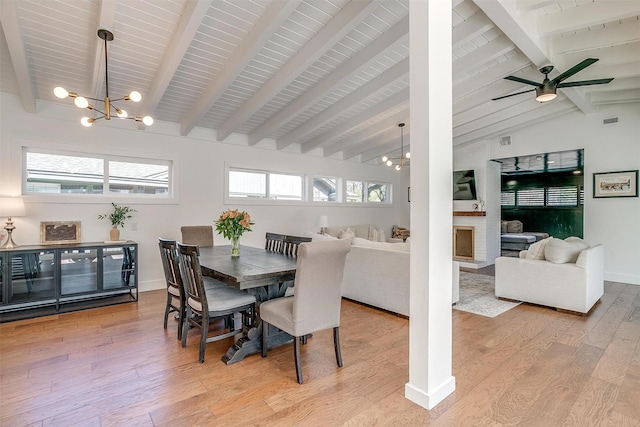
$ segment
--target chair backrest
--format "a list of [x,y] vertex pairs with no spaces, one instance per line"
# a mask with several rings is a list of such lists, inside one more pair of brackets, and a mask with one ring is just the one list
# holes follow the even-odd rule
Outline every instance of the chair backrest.
[[159,248],[166,282],[167,288],[173,287],[178,291],[179,295],[184,296],[184,292],[181,279],[176,251],[176,241],[167,239],[159,238]]
[[346,257],[351,248],[349,240],[332,240],[300,244],[297,259],[297,267],[294,284],[293,321],[301,335],[320,330],[336,327],[340,325],[340,312],[342,292],[342,280]]
[[312,241],[311,237],[305,237],[291,236],[287,235],[284,239],[284,247],[282,252],[286,255],[291,256],[297,256],[298,248],[301,243],[311,242]]
[[205,315],[208,313],[208,308],[199,261],[199,247],[196,245],[186,245],[181,243],[177,243],[177,248],[179,265],[181,278],[185,292],[185,296],[186,302],[196,314]]
[[265,250],[273,252],[283,252],[284,246],[284,241],[285,235],[267,232],[265,236]]
[[214,246],[213,227],[209,225],[210,226],[182,226],[181,229],[182,239],[182,243],[190,245],[196,245],[200,247],[210,247]]

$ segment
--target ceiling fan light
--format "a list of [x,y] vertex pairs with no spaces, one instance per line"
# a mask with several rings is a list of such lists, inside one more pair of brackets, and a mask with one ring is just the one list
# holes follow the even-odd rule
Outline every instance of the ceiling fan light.
[[75,105],[79,108],[81,108],[83,109],[88,107],[89,105],[88,100],[85,98],[81,96],[79,96],[74,99],[74,101]]
[[66,98],[69,94],[69,92],[65,89],[62,87],[55,87],[53,91],[55,96],[61,99],[62,99]]
[[551,101],[556,98],[556,88],[550,85],[546,84],[536,88],[536,101],[542,103]]

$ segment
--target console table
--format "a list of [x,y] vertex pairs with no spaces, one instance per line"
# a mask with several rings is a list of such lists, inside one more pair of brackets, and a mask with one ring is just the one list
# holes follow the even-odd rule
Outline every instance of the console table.
[[138,246],[135,241],[109,243],[97,242],[65,244],[22,246],[10,249],[0,249],[0,322],[41,316],[132,301],[137,301],[138,281],[137,270]]

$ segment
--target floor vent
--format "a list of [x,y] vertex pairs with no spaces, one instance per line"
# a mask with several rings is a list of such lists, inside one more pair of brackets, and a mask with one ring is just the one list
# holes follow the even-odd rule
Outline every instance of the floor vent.
[[617,123],[618,121],[618,117],[614,117],[612,118],[608,118],[603,120],[603,124],[605,125],[608,124]]

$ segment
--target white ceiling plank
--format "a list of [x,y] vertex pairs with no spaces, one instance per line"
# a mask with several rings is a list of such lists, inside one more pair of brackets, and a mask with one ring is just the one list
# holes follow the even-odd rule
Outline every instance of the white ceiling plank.
[[516,49],[515,45],[509,41],[506,37],[499,37],[497,38],[453,62],[453,76],[457,75],[469,69],[480,66],[485,63],[489,62],[502,55],[512,50]]
[[[515,72],[525,67],[529,64],[529,60],[520,55],[516,58],[514,58],[510,61],[503,62],[494,67],[488,69],[481,73],[453,86],[453,90],[454,98],[462,97],[467,95],[481,87],[500,80],[506,76]],[[513,82],[514,88],[522,87],[522,83]]]
[[551,45],[554,55],[581,52],[587,52],[598,49],[639,41],[640,39],[640,20],[626,20],[621,23],[599,28],[594,28],[589,31],[572,34],[565,34],[561,37],[556,37],[552,38]]
[[[386,155],[389,157],[399,157],[401,152],[400,147],[400,136],[397,132],[395,136],[392,135],[383,142],[377,144],[367,145],[368,149],[359,153],[361,163],[362,162],[367,162],[375,159],[380,165],[382,156]],[[410,132],[405,132],[403,139],[404,139],[404,151],[405,153],[410,151]]]
[[302,0],[275,0],[261,17],[219,73],[219,78],[215,79],[181,121],[180,134],[185,137],[195,126],[198,121],[208,112],[267,42],[274,33],[279,29],[282,24],[300,4]]
[[[377,135],[390,130],[394,130],[398,133],[398,123],[404,123],[408,126],[409,110],[407,108],[374,124],[373,126],[368,126],[360,131],[353,134],[339,142],[324,149],[323,153],[325,157],[335,154],[336,152],[343,151],[351,147],[358,146],[361,141],[365,141],[374,137]],[[405,132],[409,128],[405,127]]]
[[[161,100],[165,92],[177,70],[197,31],[208,11],[212,0],[201,1],[189,0],[186,5],[184,11],[176,28],[167,49],[164,53],[163,58],[145,97],[144,97],[139,110],[145,114],[153,114]],[[143,129],[147,127],[141,122],[138,128]]]
[[[101,1],[97,19],[98,28],[94,31],[93,35],[95,38],[95,46],[93,62],[93,66],[90,73],[90,84],[91,90],[89,94],[84,96],[89,96],[98,98],[105,88],[105,76],[107,72],[104,65],[105,62],[104,57],[104,40],[98,37],[97,33],[97,29],[106,29],[111,31],[114,27],[117,2],[113,1]],[[104,105],[100,105],[96,108],[103,109]],[[114,34],[114,40],[117,40],[117,34]],[[107,42],[108,48],[112,42]]]
[[596,105],[607,105],[625,103],[635,103],[640,102],[640,89],[634,88],[635,89],[627,90],[611,91],[591,93],[590,95],[592,102]]
[[32,114],[36,114],[36,101],[33,89],[33,83],[31,78],[31,74],[19,21],[16,0],[4,0],[0,2],[0,12],[2,28],[9,51],[19,90],[21,103],[25,111]]
[[275,129],[281,126],[314,104],[350,78],[354,74],[368,65],[378,57],[384,55],[386,51],[399,42],[407,38],[409,29],[407,16],[342,65],[331,73],[329,78],[324,79],[298,98],[256,129],[249,137],[249,145],[254,145],[267,136]]
[[277,140],[277,147],[280,150],[296,142],[328,122],[334,119],[357,104],[376,95],[390,85],[405,77],[409,71],[409,60],[405,59],[375,78],[343,98],[311,119],[286,134]]
[[324,54],[361,22],[363,18],[369,14],[379,5],[378,0],[365,0],[350,3],[326,25],[300,50],[267,82],[224,123],[217,129],[217,136],[220,141],[225,140],[235,129],[239,125],[247,120]]
[[[408,103],[409,97],[409,88],[405,88],[385,100],[384,102],[375,104],[374,106],[347,120],[341,124],[333,127],[329,130],[306,142],[302,146],[303,152],[308,152],[315,148],[324,145],[331,148],[327,143],[349,132],[375,117],[384,113],[388,110],[397,108],[400,105]],[[325,147],[325,157],[330,155]]]
[[542,9],[552,5],[557,4],[557,0],[547,0],[543,1],[537,0],[519,0],[517,3],[517,8],[520,13],[530,12]]
[[640,15],[640,3],[636,0],[619,0],[615,1],[598,1],[581,4],[579,6],[559,11],[560,12],[541,15],[537,19],[537,28],[539,36],[545,36],[563,33],[577,30]]
[[487,85],[478,90],[473,92],[462,98],[458,97],[454,98],[453,107],[453,112],[454,116],[468,110],[487,103],[488,102],[500,102],[498,101],[491,101],[491,99],[497,97],[520,91],[521,88],[514,87],[513,82],[505,80],[500,80],[492,84]]
[[[400,132],[396,129],[389,129],[382,133],[375,138],[365,141],[360,142],[357,147],[353,147],[349,149],[343,150],[343,159],[346,160],[350,159],[359,155],[371,156],[372,150],[381,149],[381,147],[385,147],[384,151],[380,154],[385,154],[392,150],[392,149],[399,148],[400,140]],[[386,148],[392,144],[393,144],[393,147]],[[376,156],[368,158],[370,160]]]
[[554,55],[554,63],[562,68],[567,69],[583,60],[587,57],[598,58],[600,61],[584,70],[597,69],[601,67],[610,67],[615,65],[624,64],[635,59],[640,59],[640,41],[637,41],[609,47],[590,50],[589,52],[579,52]]
[[454,129],[465,124],[485,117],[505,109],[509,109],[523,102],[529,102],[534,98],[534,94],[523,94],[496,101],[486,101],[474,107],[453,115],[453,125]]
[[479,36],[494,27],[494,25],[483,13],[476,13],[472,17],[453,28],[452,38],[453,49]]

